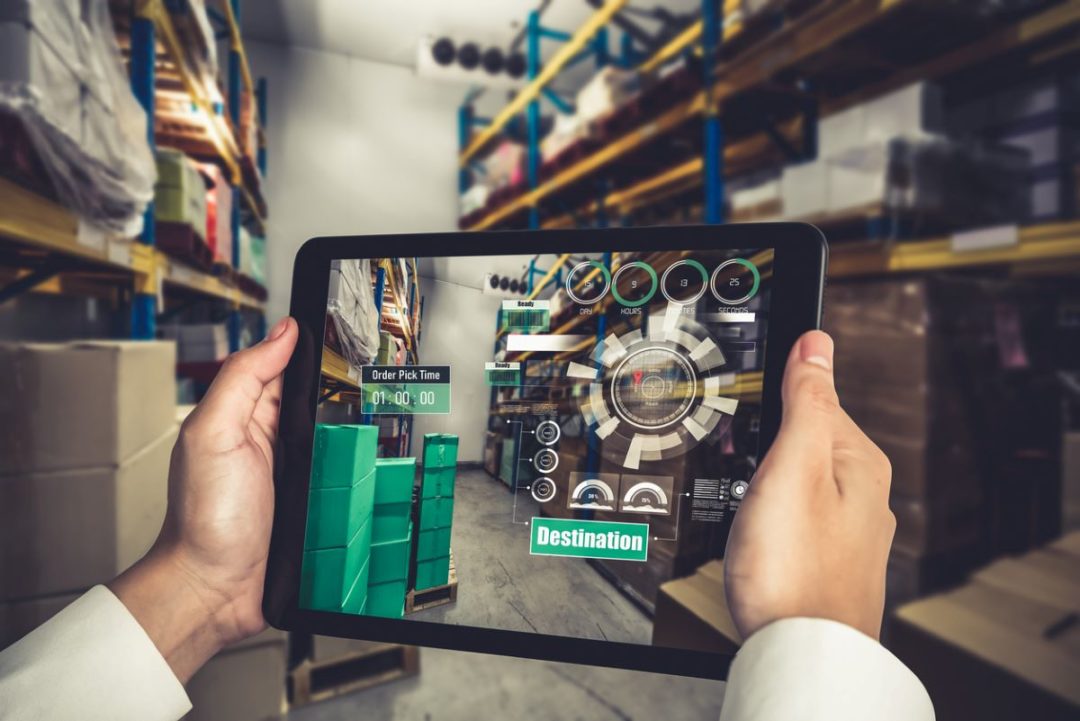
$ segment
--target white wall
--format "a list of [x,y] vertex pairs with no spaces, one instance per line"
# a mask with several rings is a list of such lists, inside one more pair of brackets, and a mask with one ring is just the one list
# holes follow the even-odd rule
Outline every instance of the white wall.
[[490,389],[484,381],[484,363],[492,360],[496,328],[496,316],[501,300],[497,297],[483,295],[478,288],[422,277],[421,286],[425,301],[421,340],[419,351],[423,363],[429,365],[451,365],[452,390],[450,415],[416,416],[412,452],[420,454],[422,435],[428,433],[451,433],[459,436],[459,462],[478,462],[483,460],[483,449],[490,399]]
[[456,114],[464,89],[419,79],[409,69],[303,48],[248,42],[247,48],[254,75],[268,78],[268,175],[265,188],[270,212],[268,223],[268,319],[271,323],[288,311],[293,257],[304,241],[313,236],[455,230],[457,224],[457,146]]

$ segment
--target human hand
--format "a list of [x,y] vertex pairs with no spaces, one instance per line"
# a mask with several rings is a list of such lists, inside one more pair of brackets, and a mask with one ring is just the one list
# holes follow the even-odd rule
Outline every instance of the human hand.
[[840,407],[832,378],[833,342],[824,332],[813,331],[801,336],[789,355],[783,381],[783,418],[778,436],[758,470],[732,526],[725,562],[726,594],[732,617],[744,639],[773,621],[793,617],[817,617],[842,622],[877,640],[883,615],[886,565],[896,523],[887,503],[892,472],[888,459]]
[[261,606],[274,504],[273,457],[283,372],[297,343],[298,329],[294,319],[281,319],[260,344],[234,354],[226,361],[201,403],[184,422],[171,458],[167,518],[151,551],[109,586],[141,624],[183,683],[221,647],[265,629]]

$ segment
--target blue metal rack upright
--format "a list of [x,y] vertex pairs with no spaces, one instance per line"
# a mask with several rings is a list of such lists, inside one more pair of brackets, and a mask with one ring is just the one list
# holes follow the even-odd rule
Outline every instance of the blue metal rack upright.
[[[241,56],[235,43],[230,43],[228,70],[228,106],[230,119],[236,129],[240,126],[241,82]],[[241,178],[232,178],[232,197],[230,226],[232,234],[232,264],[234,269],[241,269],[242,245],[240,239],[241,219],[240,206],[242,195],[239,185]],[[230,309],[228,321],[228,335],[230,352],[235,352],[241,348],[241,340],[243,320],[240,310],[234,307]],[[240,22],[241,0],[225,0],[231,4],[232,13],[236,23]]]
[[[151,152],[155,150],[155,134],[154,130],[156,37],[154,21],[147,3],[141,3],[134,9],[132,19],[130,77],[133,94],[145,111],[147,118],[147,138]],[[131,338],[139,340],[149,340],[156,338],[156,322],[157,300],[156,293],[148,293],[144,287],[134,293],[131,312]],[[138,242],[151,247],[155,245],[155,212],[152,200],[144,213],[144,224]]]

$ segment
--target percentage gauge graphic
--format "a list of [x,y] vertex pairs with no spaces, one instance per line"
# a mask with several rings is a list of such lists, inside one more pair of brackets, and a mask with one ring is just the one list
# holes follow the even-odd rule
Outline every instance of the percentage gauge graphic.
[[591,358],[593,365],[573,364],[569,372],[578,377],[590,377],[589,392],[579,400],[579,409],[585,421],[601,440],[601,451],[604,457],[629,469],[638,469],[643,462],[660,461],[682,456],[716,431],[729,427],[739,401],[721,395],[721,372],[726,363],[724,354],[701,324],[683,315],[679,306],[672,304],[663,318],[650,323],[647,336],[637,329],[618,336],[610,333],[596,348]]

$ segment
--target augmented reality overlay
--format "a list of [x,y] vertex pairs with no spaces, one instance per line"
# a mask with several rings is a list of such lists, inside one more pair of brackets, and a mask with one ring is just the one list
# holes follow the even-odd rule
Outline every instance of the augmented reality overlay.
[[[481,280],[484,267],[528,269],[511,285],[491,274],[467,292],[468,304],[424,286],[439,283],[439,259],[340,260],[332,265],[300,605],[314,609],[576,637],[709,650],[711,641],[695,637],[690,620],[696,611],[682,587],[701,574],[717,577],[731,520],[747,490],[758,460],[758,428],[771,287],[772,250],[562,254],[539,270],[532,256],[469,258]],[[489,354],[479,362],[460,360],[477,354],[453,341],[473,323],[486,323]],[[460,324],[461,333],[431,331],[428,323]],[[425,264],[436,278],[419,277]],[[413,434],[435,426],[443,432]]]

